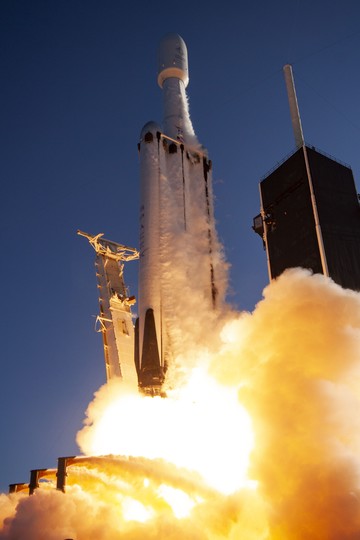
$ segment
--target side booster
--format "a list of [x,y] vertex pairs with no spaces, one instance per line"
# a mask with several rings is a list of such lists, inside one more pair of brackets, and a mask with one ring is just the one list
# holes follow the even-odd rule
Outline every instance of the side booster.
[[139,291],[138,297],[139,315],[135,328],[135,361],[140,389],[145,393],[153,395],[161,394],[166,372],[186,339],[183,329],[182,305],[197,305],[198,300],[208,311],[216,308],[218,300],[217,272],[220,262],[214,254],[218,247],[214,223],[211,177],[211,164],[204,149],[198,142],[190,119],[185,89],[189,80],[186,44],[178,34],[169,34],[160,42],[158,84],[163,89],[164,103],[164,117],[163,130],[154,122],[147,123],[142,129],[139,143],[141,187]]

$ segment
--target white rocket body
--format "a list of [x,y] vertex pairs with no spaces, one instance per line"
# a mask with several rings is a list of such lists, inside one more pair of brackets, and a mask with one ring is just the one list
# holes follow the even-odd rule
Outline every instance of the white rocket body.
[[141,184],[139,293],[138,297],[139,317],[136,327],[135,356],[140,388],[149,393],[159,393],[167,371],[189,335],[189,331],[184,314],[185,310],[196,312],[200,301],[205,310],[214,311],[224,295],[225,271],[214,223],[211,177],[211,164],[203,148],[199,145],[191,123],[185,89],[189,81],[186,44],[178,34],[170,34],[162,40],[159,52],[159,68],[158,81],[164,92],[164,125],[163,130],[154,122],[147,123],[142,130],[139,147]]

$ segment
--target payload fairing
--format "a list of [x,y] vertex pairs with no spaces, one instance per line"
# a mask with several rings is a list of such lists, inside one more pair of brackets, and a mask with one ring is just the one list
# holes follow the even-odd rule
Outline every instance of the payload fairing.
[[216,309],[223,295],[224,267],[216,234],[214,221],[211,170],[211,163],[204,148],[198,142],[190,118],[185,88],[189,82],[187,51],[183,38],[176,34],[169,34],[160,42],[158,82],[163,91],[164,101],[164,117],[163,130],[154,122],[147,123],[142,130],[139,144],[141,187],[140,228],[139,316],[135,329],[135,360],[140,388],[146,393],[157,393],[161,389],[167,368],[181,348],[183,311],[178,302],[174,305],[174,292],[183,291],[184,305],[187,301],[190,308],[194,295],[206,310]]

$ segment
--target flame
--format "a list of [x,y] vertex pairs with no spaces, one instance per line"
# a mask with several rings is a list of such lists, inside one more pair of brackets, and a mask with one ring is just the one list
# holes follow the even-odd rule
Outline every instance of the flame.
[[129,497],[121,497],[121,501],[124,521],[136,521],[141,523],[145,523],[147,521],[153,516],[153,512],[151,508],[147,508],[140,502],[133,498]]
[[78,442],[86,455],[103,455],[112,454],[138,456],[143,456],[150,459],[161,458],[176,465],[198,472],[210,486],[226,494],[236,491],[248,483],[247,473],[249,458],[253,445],[253,435],[250,417],[238,401],[237,388],[228,388],[217,383],[206,371],[203,366],[191,371],[186,385],[173,391],[169,391],[167,398],[143,396],[125,391],[121,382],[113,381],[100,390],[88,411],[88,424],[78,436]]
[[197,502],[201,502],[202,499],[195,500],[182,490],[174,488],[163,483],[159,488],[157,492],[159,496],[163,498],[169,504],[173,511],[175,517],[180,519],[186,517],[190,515],[191,511]]
[[88,408],[86,425],[77,437],[84,453],[98,453],[99,457],[80,457],[68,469],[66,493],[41,487],[30,498],[20,494],[0,495],[0,540],[61,540],[68,538],[79,540],[114,540],[120,537],[129,540],[162,538],[204,540],[324,540],[353,540],[360,537],[360,368],[360,293],[341,289],[327,278],[299,270],[290,270],[268,286],[254,313],[231,314],[221,331],[221,346],[209,350],[205,356],[194,350],[186,384],[168,393],[167,399],[143,397],[114,382],[101,388]]

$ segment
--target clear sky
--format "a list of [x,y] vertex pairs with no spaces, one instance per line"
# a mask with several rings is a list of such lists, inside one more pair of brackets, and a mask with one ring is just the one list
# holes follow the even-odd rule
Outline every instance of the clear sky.
[[[91,233],[104,232],[106,238],[138,248],[139,179],[137,145],[142,126],[149,120],[162,121],[162,93],[156,82],[158,42],[166,32],[177,32],[185,39],[189,55],[190,83],[188,87],[191,118],[200,142],[208,148],[213,165],[216,216],[219,233],[232,266],[229,300],[239,309],[252,311],[268,281],[265,256],[260,238],[251,231],[252,219],[259,211],[258,182],[265,173],[295,148],[282,70],[283,65],[292,62],[305,138],[312,145],[351,165],[358,187],[360,182],[360,115],[359,98],[360,76],[360,3],[356,0],[330,2],[323,0],[225,1],[217,3],[184,0],[180,3],[103,0],[26,1],[2,0],[0,8],[1,82],[1,276],[2,292],[1,329],[2,350],[0,386],[0,491],[7,491],[8,483],[29,481],[29,469],[55,467],[58,456],[78,454],[74,436],[82,424],[84,412],[95,390],[106,381],[101,338],[93,329],[98,308],[93,250],[84,238],[75,235],[78,228]],[[137,292],[137,262],[127,264],[124,275],[133,295]]]

